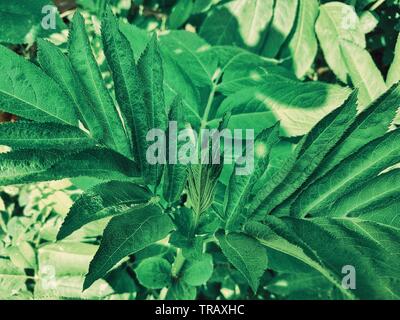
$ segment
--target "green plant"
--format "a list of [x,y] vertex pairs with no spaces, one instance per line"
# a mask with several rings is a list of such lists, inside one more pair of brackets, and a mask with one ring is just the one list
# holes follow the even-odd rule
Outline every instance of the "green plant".
[[[58,234],[60,241],[93,220],[112,218],[104,231],[100,246],[91,262],[84,284],[85,290],[120,263],[132,264],[131,255],[138,283],[143,289],[138,296],[177,299],[221,296],[221,287],[233,287],[233,294],[222,293],[222,297],[268,298],[279,297],[296,297],[299,291],[309,290],[311,297],[344,299],[363,298],[395,298],[399,296],[398,244],[400,235],[397,214],[399,191],[396,165],[400,162],[399,130],[389,130],[399,105],[400,85],[394,85],[371,104],[357,108],[357,93],[338,86],[319,82],[299,82],[275,60],[264,59],[245,50],[228,46],[210,46],[195,34],[183,31],[175,31],[151,37],[143,30],[121,23],[107,10],[101,27],[105,55],[113,77],[114,91],[107,89],[91,50],[81,14],[75,14],[70,33],[67,56],[49,42],[39,40],[38,67],[4,48],[0,47],[0,63],[6,76],[0,80],[0,109],[27,119],[0,125],[0,144],[11,147],[11,152],[0,155],[1,185],[87,176],[104,180],[85,192],[73,205]],[[256,128],[256,155],[254,173],[238,177],[231,165],[150,165],[145,159],[150,144],[145,137],[152,128],[167,129],[168,120],[178,121],[181,126],[190,126],[198,130],[205,127]],[[357,288],[349,291],[342,286],[342,267],[353,265],[357,271]],[[285,136],[305,135],[292,144]],[[305,120],[301,125],[293,118],[297,115]]]

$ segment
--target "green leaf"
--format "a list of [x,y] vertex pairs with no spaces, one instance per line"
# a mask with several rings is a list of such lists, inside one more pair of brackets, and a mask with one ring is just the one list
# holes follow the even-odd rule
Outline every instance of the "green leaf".
[[272,19],[273,13],[274,0],[234,0],[221,5],[214,8],[203,23],[200,32],[200,36],[204,37],[211,45],[236,45],[258,53],[263,47],[265,35]]
[[196,288],[193,286],[188,285],[186,282],[179,280],[175,282],[172,285],[168,290],[168,292],[166,298],[168,300],[192,300],[196,299]]
[[376,208],[389,207],[393,202],[397,202],[400,197],[400,169],[394,169],[390,171],[382,174],[373,179],[369,180],[359,187],[346,194],[337,200],[332,210],[323,214],[335,217],[348,216],[359,216],[366,217],[362,214],[366,212],[372,212]]
[[400,106],[400,85],[395,85],[377,99],[369,106],[359,114],[354,122],[346,132],[338,143],[326,157],[323,161],[318,171],[313,174],[312,180],[321,177],[347,157],[358,150],[363,146],[386,133],[395,116],[396,112]]
[[43,71],[57,83],[74,103],[75,111],[80,115],[80,119],[95,138],[101,138],[103,133],[100,124],[95,115],[94,108],[90,103],[82,87],[82,85],[71,64],[66,55],[63,54],[61,50],[51,43],[38,38],[38,60]]
[[210,279],[214,269],[212,256],[209,254],[204,254],[204,255],[195,260],[189,261],[185,266],[182,273],[182,280],[188,284],[192,286],[199,286],[206,283]]
[[171,265],[166,259],[158,257],[151,257],[140,262],[138,266],[135,270],[136,275],[140,283],[145,287],[149,289],[161,289],[170,285],[172,280],[171,271]]
[[18,149],[27,149],[31,148],[38,149],[68,150],[73,151],[90,148],[95,146],[95,141],[93,140],[81,130],[75,127],[51,123],[40,123],[20,121],[13,123],[4,123],[0,124],[0,144],[10,146],[13,150]]
[[[167,117],[165,103],[165,99],[163,87],[163,81],[164,75],[161,56],[157,42],[157,36],[154,34],[151,40],[139,60],[138,65],[139,76],[140,82],[144,89],[145,114],[147,119],[147,129],[157,129],[165,131],[167,126]],[[144,167],[142,168],[145,181],[149,184],[158,185],[162,175],[163,167],[159,164],[152,165],[147,162],[141,163]],[[140,141],[141,145],[147,139],[145,139]]]
[[362,48],[366,47],[365,35],[361,28],[361,24],[356,12],[353,7],[344,3],[336,2],[330,2],[320,6],[320,13],[316,22],[315,30],[326,60],[329,66],[335,74],[342,82],[347,83],[348,73],[346,65],[341,55],[341,48],[344,40],[349,41]]
[[171,13],[168,18],[168,25],[170,29],[176,29],[182,26],[191,15],[193,8],[194,5],[192,0],[178,0],[174,7],[172,8]]
[[386,83],[388,87],[400,81],[400,34],[399,34],[397,39],[394,56],[393,60],[388,72],[386,80]]
[[[291,198],[318,166],[329,151],[340,139],[346,130],[354,120],[356,113],[356,93],[353,93],[344,103],[341,107],[337,109],[321,120],[303,139],[298,156],[291,169],[282,183],[275,188],[266,198],[258,197],[252,201],[249,209],[251,214],[256,215],[265,215],[269,213],[279,205],[284,205],[284,202],[290,202],[294,199]],[[286,172],[286,168],[282,169]]]
[[21,270],[28,269],[36,269],[36,253],[32,247],[29,243],[25,241],[21,241],[21,242],[14,246],[9,247],[5,250],[10,259],[13,264]]
[[145,154],[148,145],[145,143],[148,130],[154,127],[149,127],[146,118],[146,107],[144,97],[143,85],[139,78],[138,68],[135,63],[135,59],[129,42],[123,34],[119,31],[117,19],[113,15],[110,8],[108,8],[102,25],[102,36],[104,49],[107,61],[111,68],[114,82],[116,97],[123,115],[127,122],[128,127],[132,130],[133,151],[135,159],[143,170],[146,164]]
[[111,150],[102,148],[96,148],[70,154],[61,153],[60,150],[53,151],[21,150],[4,154],[0,154],[0,168],[4,168],[0,174],[0,184],[5,185],[43,181],[59,180],[68,177],[93,177],[98,178],[104,181],[114,180],[133,180],[137,182],[142,182],[139,170],[134,162]]
[[255,130],[256,134],[266,127],[270,127],[279,120],[281,124],[282,131],[281,134],[287,136],[297,136],[306,134],[319,121],[330,112],[340,106],[349,94],[348,90],[335,85],[330,85],[320,82],[302,82],[287,79],[277,75],[265,75],[265,77],[259,85],[241,90],[238,90],[223,101],[217,111],[216,118],[220,118],[226,112],[231,111],[232,115],[229,124],[230,129],[240,128],[241,129],[251,128]]
[[88,190],[77,199],[71,209],[64,221],[56,239],[60,240],[66,237],[89,222],[104,218],[138,210],[149,204],[152,195],[145,189],[137,185],[127,182],[112,181],[99,184]]
[[40,122],[54,122],[72,125],[78,125],[73,102],[52,79],[42,72],[38,67],[4,47],[0,45],[0,64],[2,67],[2,77],[0,81],[0,110],[14,114],[19,116]]
[[317,53],[318,46],[317,39],[315,34],[314,25],[318,15],[318,10],[319,4],[317,0],[299,0],[299,3],[297,15],[293,30],[286,44],[282,49],[281,57],[285,62],[282,64],[294,72],[298,78],[302,78],[312,66]]
[[370,54],[364,49],[346,40],[344,40],[341,47],[341,51],[344,61],[352,82],[355,87],[359,89],[359,99],[362,107],[366,106],[387,90],[384,80],[379,70],[376,66]]
[[[355,218],[322,218],[309,220],[288,218],[282,220],[270,216],[264,225],[256,223],[249,224],[246,229],[254,237],[267,247],[267,252],[272,263],[269,252],[294,260],[318,272],[339,289],[346,299],[360,298],[365,299],[398,299],[399,292],[396,287],[399,277],[398,248],[399,234],[398,229],[384,225]],[[353,291],[342,288],[342,281],[345,274],[342,274],[342,268],[348,265],[353,266],[356,271],[356,287]],[[288,264],[290,260],[286,260]]]
[[16,296],[22,292],[27,290],[25,282],[26,282],[27,278],[23,270],[17,268],[9,259],[0,258],[0,298],[8,300]]
[[101,244],[95,256],[90,264],[89,271],[85,279],[84,289],[89,288],[93,282],[102,277],[116,264],[122,259],[127,256],[134,253],[167,236],[169,232],[173,230],[173,226],[171,221],[168,216],[162,213],[159,207],[155,206],[148,206],[136,211],[117,216],[111,219],[104,232]]
[[176,121],[176,130],[184,129],[183,115],[181,114],[183,109],[182,100],[180,97],[176,97],[171,106],[169,116],[169,124],[167,145],[168,165],[166,164],[163,188],[163,195],[165,200],[169,203],[173,203],[179,199],[186,184],[188,174],[186,165],[177,163],[175,164],[171,164],[170,158],[178,160],[178,151],[185,142],[179,141],[179,142],[169,133],[172,125],[172,121]]
[[69,58],[73,68],[79,77],[84,89],[90,100],[92,105],[95,106],[94,111],[103,131],[103,135],[101,139],[105,144],[117,151],[126,156],[130,156],[131,152],[128,138],[112,98],[106,87],[90,46],[89,40],[85,29],[84,20],[80,13],[76,12],[73,19],[69,37]]
[[264,56],[273,58],[278,54],[281,47],[289,35],[293,27],[296,17],[298,2],[298,0],[276,0],[274,8],[273,18],[267,34],[265,44],[260,53]]
[[[254,157],[254,171],[239,175],[237,171],[240,165],[236,163],[230,179],[227,191],[228,196],[224,210],[224,215],[226,219],[226,230],[231,231],[235,230],[241,227],[246,218],[247,213],[245,207],[246,209],[249,199],[251,189],[257,180],[267,168],[269,160],[269,155],[272,147],[279,139],[279,123],[273,127],[265,130],[257,136],[254,147],[253,145],[251,150],[246,150],[246,156]],[[260,149],[262,152],[257,153]],[[246,162],[246,166],[250,165]]]
[[268,259],[265,248],[258,242],[249,236],[239,233],[230,233],[226,235],[222,233],[216,235],[223,253],[232,264],[246,279],[254,292],[256,292],[259,285],[260,279],[267,267]]
[[48,243],[41,246],[38,250],[38,279],[36,282],[34,290],[35,295],[35,299],[100,299],[109,297],[115,292],[106,281],[102,280],[97,281],[92,287],[84,292],[82,292],[82,285],[84,280],[84,276],[88,269],[89,263],[95,252],[98,246],[91,244],[76,242],[62,242]]
[[400,134],[400,130],[394,130],[381,137],[374,140],[341,162],[341,163],[315,182],[302,192],[293,205],[292,210],[293,214],[299,217],[303,216],[307,214],[319,215],[323,214],[324,210],[330,210],[334,204],[336,200],[348,192],[356,188],[369,179],[373,178],[386,168],[399,162],[400,160],[400,153],[398,141]]
[[218,84],[217,90],[227,96],[231,95],[245,88],[251,88],[265,83],[274,75],[294,80],[296,79],[294,75],[284,67],[279,66],[276,60],[262,58],[262,57],[239,48],[223,46],[212,47],[211,51],[217,56],[223,73],[222,82]]
[[[18,2],[2,1],[0,4],[0,42],[3,42],[13,44],[32,44],[38,36],[47,36],[52,33],[59,32],[66,27],[65,26],[57,11],[57,7],[50,0],[31,0],[29,1]],[[50,12],[55,14],[56,22],[55,29],[51,29],[46,30],[42,25],[43,18],[47,22],[46,16],[49,14],[49,10],[41,11],[48,8],[44,6],[50,6],[54,9]]]

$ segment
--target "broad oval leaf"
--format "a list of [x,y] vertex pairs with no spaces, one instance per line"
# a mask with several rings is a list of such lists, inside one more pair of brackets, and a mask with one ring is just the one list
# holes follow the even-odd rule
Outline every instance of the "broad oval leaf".
[[104,231],[103,237],[99,248],[90,264],[89,271],[86,276],[83,288],[84,290],[91,286],[93,282],[102,277],[116,264],[125,257],[136,252],[165,237],[173,230],[173,225],[169,217],[161,212],[161,209],[157,206],[148,206],[141,209],[112,218]]

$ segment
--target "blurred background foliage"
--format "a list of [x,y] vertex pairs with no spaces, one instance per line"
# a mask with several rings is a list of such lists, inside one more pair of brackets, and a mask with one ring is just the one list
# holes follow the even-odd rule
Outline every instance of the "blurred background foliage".
[[[84,15],[97,60],[101,64],[104,77],[112,87],[109,70],[104,61],[99,33],[101,17],[108,3],[122,20],[147,31],[185,30],[199,35],[211,45],[230,45],[242,48],[260,56],[263,61],[276,63],[286,68],[296,78],[304,82],[320,81],[341,86],[359,87],[361,104],[366,105],[400,78],[400,44],[398,38],[400,27],[400,0],[346,0],[342,1],[316,0],[81,0],[34,0],[18,1],[0,0],[0,42],[26,58],[34,60],[36,52],[35,39],[45,37],[65,50],[68,38],[68,27],[76,8]],[[99,237],[107,221],[91,223],[61,242],[56,241],[57,230],[73,202],[80,193],[96,183],[94,179],[80,178],[78,179],[0,188],[0,299],[146,299],[165,299],[166,291],[146,289],[138,282],[135,270],[140,263],[150,257],[162,257],[170,261],[173,256],[169,247],[162,243],[149,247],[123,262],[104,279],[99,281],[87,291],[81,292],[82,282],[90,261],[99,243]],[[292,275],[265,273],[259,293],[254,295],[238,272],[233,269],[216,247],[211,244],[209,250],[213,254],[215,268],[211,280],[196,293],[184,288],[177,288],[181,298],[226,299],[331,298],[331,293],[316,276],[299,281]],[[42,29],[43,8],[47,5],[57,6],[56,29]],[[290,148],[283,142],[272,161],[278,165]],[[315,290],[305,298],[302,281],[313,282]],[[191,47],[191,38],[179,33],[175,41]],[[19,120],[12,115],[2,113],[0,122]]]

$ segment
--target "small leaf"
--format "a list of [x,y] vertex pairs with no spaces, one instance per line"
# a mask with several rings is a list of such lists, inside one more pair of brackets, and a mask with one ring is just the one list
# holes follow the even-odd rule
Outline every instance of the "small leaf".
[[260,279],[267,267],[268,260],[265,248],[258,242],[252,238],[240,233],[230,233],[226,235],[222,233],[218,233],[217,238],[222,251],[227,258],[233,265],[246,279],[254,292],[256,292],[258,288]]
[[387,86],[389,87],[394,84],[400,81],[400,33],[399,33],[396,44],[394,56],[393,60],[388,72],[386,82]]
[[213,272],[213,267],[214,269],[212,257],[210,254],[204,254],[203,256],[195,260],[193,260],[186,264],[182,273],[182,280],[188,284],[192,286],[199,286],[206,283],[210,279]]
[[145,287],[149,289],[161,289],[164,287],[168,287],[171,283],[172,278],[171,273],[171,265],[166,259],[158,257],[152,257],[142,261],[135,270],[136,275],[140,283]]

